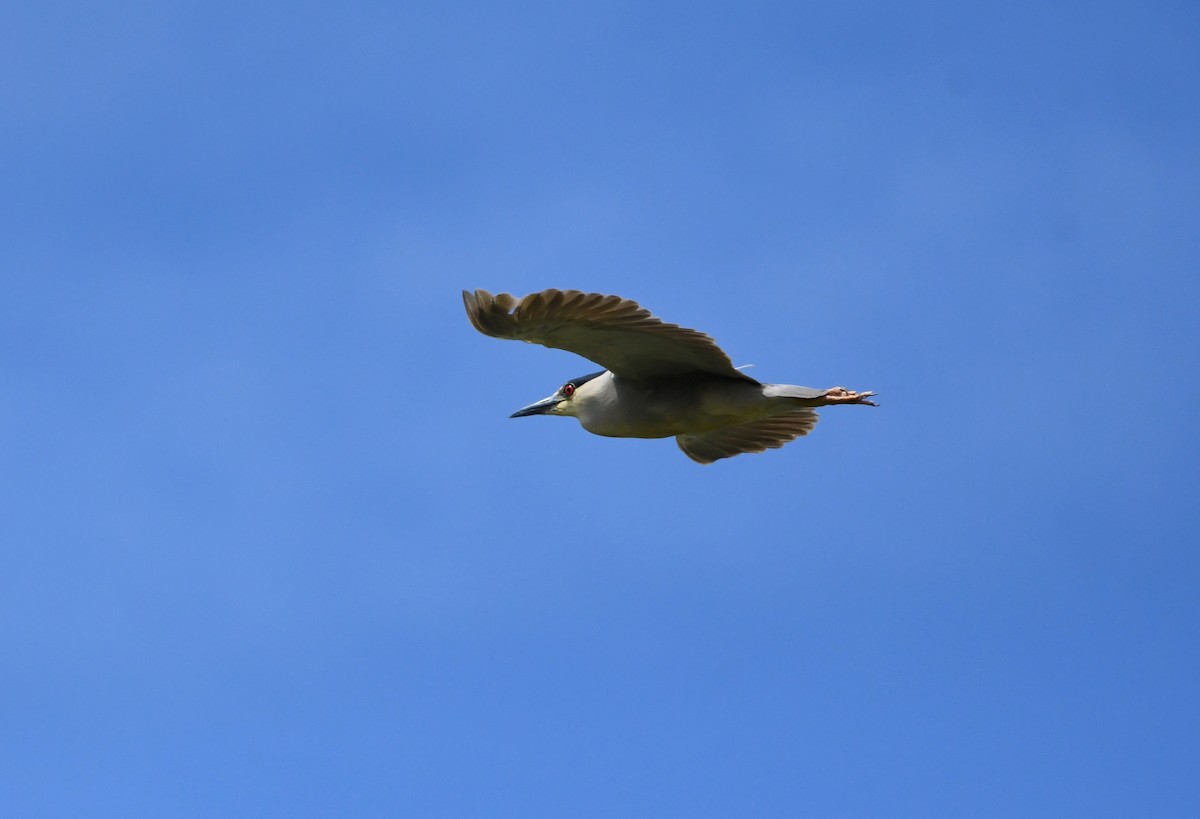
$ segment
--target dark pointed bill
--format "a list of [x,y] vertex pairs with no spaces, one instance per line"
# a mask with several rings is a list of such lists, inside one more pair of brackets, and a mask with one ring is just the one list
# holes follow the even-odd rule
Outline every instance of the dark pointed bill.
[[557,393],[556,394],[519,409],[509,417],[512,418],[549,413],[562,399]]

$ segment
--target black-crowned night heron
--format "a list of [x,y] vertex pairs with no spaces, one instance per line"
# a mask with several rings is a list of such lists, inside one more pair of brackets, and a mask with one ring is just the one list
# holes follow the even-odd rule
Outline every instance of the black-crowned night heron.
[[474,327],[488,336],[519,340],[574,352],[607,369],[568,381],[551,396],[520,409],[510,417],[544,414],[574,416],[589,433],[614,437],[657,438],[675,436],[682,452],[703,465],[742,453],[775,448],[809,432],[818,421],[814,407],[839,404],[873,405],[871,392],[857,393],[838,386],[824,390],[791,385],[763,384],[737,369],[709,335],[659,320],[635,302],[615,296],[549,289],[519,299],[505,292],[494,296],[485,290],[462,291],[466,311]]

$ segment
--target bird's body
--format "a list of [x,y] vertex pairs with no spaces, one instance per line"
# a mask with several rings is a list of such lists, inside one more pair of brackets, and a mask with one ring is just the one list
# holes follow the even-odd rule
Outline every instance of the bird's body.
[[675,436],[683,452],[700,463],[779,446],[810,431],[818,419],[813,407],[844,403],[873,405],[870,392],[856,393],[837,387],[826,390],[761,383],[735,368],[713,340],[700,332],[662,322],[631,301],[617,297],[549,289],[518,300],[508,294],[462,293],[469,318],[479,331],[496,337],[517,339],[578,352],[609,369],[569,381],[549,397],[517,411],[513,416],[543,414],[575,416],[587,431],[609,437],[661,438]]
[[677,376],[654,379],[637,379],[617,376],[608,371],[578,387],[572,402],[572,411],[585,429],[595,434],[613,437],[657,438],[708,432],[724,427],[796,411],[797,405],[792,399],[765,395],[769,386],[747,381],[708,376]]

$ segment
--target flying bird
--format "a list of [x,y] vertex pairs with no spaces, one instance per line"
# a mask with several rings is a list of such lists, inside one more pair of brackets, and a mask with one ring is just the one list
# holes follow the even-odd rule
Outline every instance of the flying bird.
[[519,340],[577,353],[606,369],[569,380],[548,397],[517,410],[510,417],[537,415],[575,416],[588,432],[609,437],[658,438],[674,436],[683,452],[695,462],[706,464],[742,453],[777,448],[811,431],[818,419],[815,407],[844,404],[877,405],[869,399],[874,392],[854,392],[839,386],[823,390],[799,386],[761,383],[737,368],[709,335],[662,321],[633,301],[616,296],[567,290],[547,289],[519,299],[507,293],[494,295],[484,290],[462,291],[467,314],[475,329],[492,337]]

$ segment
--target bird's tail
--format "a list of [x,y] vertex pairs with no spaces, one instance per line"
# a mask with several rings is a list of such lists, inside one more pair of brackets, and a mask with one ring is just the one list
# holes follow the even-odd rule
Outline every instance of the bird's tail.
[[764,384],[763,389],[763,395],[768,398],[782,398],[799,399],[805,402],[810,402],[808,406],[821,406],[820,399],[824,398],[828,390],[810,388],[801,386],[776,384]]
[[879,406],[869,399],[876,394],[871,391],[855,392],[842,387],[835,387],[823,390],[791,385],[763,385],[763,395],[768,398],[789,399],[796,405],[810,407],[817,407],[852,404],[856,405]]

